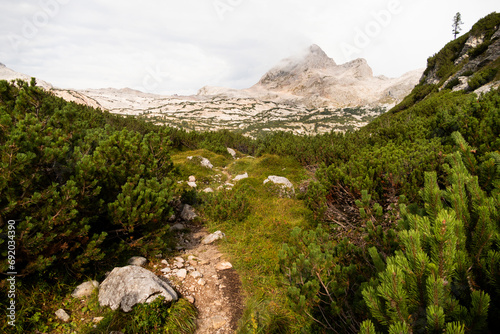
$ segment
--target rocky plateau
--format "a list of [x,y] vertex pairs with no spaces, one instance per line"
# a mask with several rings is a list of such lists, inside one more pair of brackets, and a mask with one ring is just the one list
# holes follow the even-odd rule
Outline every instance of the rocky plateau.
[[[253,137],[274,130],[290,131],[296,134],[316,134],[325,132],[354,130],[365,125],[403,99],[418,82],[424,70],[411,71],[398,78],[389,78],[382,76],[375,76],[365,59],[357,59],[338,66],[318,45],[312,45],[301,54],[283,60],[262,76],[258,83],[247,89],[236,89],[206,86],[200,89],[196,95],[186,96],[171,96],[151,94],[127,88],[121,89],[112,88],[75,90],[56,88],[42,80],[37,80],[38,85],[67,100],[106,110],[112,113],[144,117],[156,123],[196,131],[226,129],[240,132]],[[0,65],[0,79],[11,80],[18,78],[28,81],[30,77]]]

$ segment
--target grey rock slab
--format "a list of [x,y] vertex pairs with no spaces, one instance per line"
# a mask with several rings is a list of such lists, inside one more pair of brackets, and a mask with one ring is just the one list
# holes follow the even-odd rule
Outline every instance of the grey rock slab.
[[166,301],[174,301],[178,299],[177,293],[164,281],[150,271],[138,266],[127,266],[123,267],[116,267],[100,285],[99,298],[99,302],[101,306],[109,306],[113,311],[120,307],[125,312],[131,311],[133,306],[139,303],[150,303],[159,296],[163,296]]
[[93,281],[88,281],[83,283],[76,287],[72,294],[70,295],[75,298],[80,298],[90,296],[94,290],[95,289],[99,287],[99,282],[92,280]]

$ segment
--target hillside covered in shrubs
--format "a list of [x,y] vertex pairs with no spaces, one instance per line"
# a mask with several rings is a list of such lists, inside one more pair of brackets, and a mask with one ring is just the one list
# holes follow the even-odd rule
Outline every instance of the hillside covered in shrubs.
[[[231,256],[243,282],[247,305],[239,326],[241,333],[494,333],[500,322],[500,245],[500,90],[494,89],[479,96],[472,91],[498,79],[498,58],[491,59],[491,47],[499,42],[500,14],[493,13],[478,22],[469,33],[450,43],[430,59],[423,80],[403,102],[358,131],[305,137],[279,131],[255,140],[227,131],[196,133],[152,124],[136,118],[125,118],[56,98],[31,83],[0,81],[0,240],[2,256],[6,256],[7,220],[16,220],[16,268],[19,274],[19,333],[41,331],[66,332],[40,310],[52,311],[52,304],[70,291],[69,282],[80,277],[101,277],[115,264],[134,254],[153,258],[159,253],[170,254],[176,245],[167,224],[176,200],[191,203],[202,215],[200,222],[211,229],[223,228],[229,239],[220,246]],[[238,151],[242,159],[230,166],[235,173],[249,171],[250,178],[231,190],[205,196],[177,182],[198,171],[176,158],[194,151],[212,155],[223,166],[229,166],[228,146]],[[261,177],[281,171],[300,189],[295,198],[279,198],[261,191]],[[462,53],[470,36],[482,36],[483,43]],[[51,296],[46,306],[37,305],[33,296]],[[468,78],[468,88],[452,91],[464,76]],[[461,70],[480,58],[473,70]],[[8,272],[8,262],[1,262],[2,272]],[[0,305],[5,309],[8,302],[2,298]],[[1,329],[12,329],[2,322]]]

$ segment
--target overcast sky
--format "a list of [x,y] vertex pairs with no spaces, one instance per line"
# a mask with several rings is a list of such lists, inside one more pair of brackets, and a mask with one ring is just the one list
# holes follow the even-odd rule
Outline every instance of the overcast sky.
[[296,54],[311,44],[318,44],[338,65],[360,57],[366,59],[376,75],[399,76],[408,71],[426,66],[426,59],[452,39],[452,19],[456,12],[462,13],[463,33],[467,32],[476,21],[499,8],[499,0],[418,0],[203,0],[119,0],[0,0],[0,61],[13,70],[37,77],[62,88],[82,88],[129,87],[149,92],[172,94],[192,94],[205,85],[244,88],[254,85],[265,72],[278,63],[280,59]]

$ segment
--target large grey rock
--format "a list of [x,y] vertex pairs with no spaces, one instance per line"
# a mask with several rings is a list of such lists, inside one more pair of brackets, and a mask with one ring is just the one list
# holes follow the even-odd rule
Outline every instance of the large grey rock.
[[99,287],[99,282],[92,280],[93,281],[88,281],[83,283],[76,287],[72,294],[70,295],[75,298],[80,298],[90,296],[94,290],[95,289]]
[[163,296],[166,301],[174,301],[178,299],[177,293],[164,281],[148,270],[138,266],[127,266],[123,267],[116,267],[100,285],[99,298],[99,302],[101,306],[109,306],[113,311],[120,307],[125,312],[131,311],[133,306],[139,303],[150,303],[158,297]]
[[194,219],[199,216],[195,213],[195,212],[193,207],[187,204],[185,204],[182,211],[180,216],[181,218],[182,219],[186,221],[190,221]]
[[217,231],[213,233],[204,237],[201,242],[201,243],[206,245],[214,242],[225,237],[225,234],[220,231]]
[[271,175],[263,182],[264,186],[270,182],[276,186],[278,190],[278,195],[282,197],[288,197],[290,198],[294,196],[295,192],[293,184],[286,178],[284,177]]

